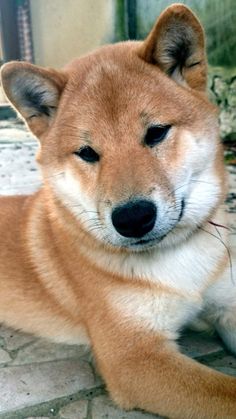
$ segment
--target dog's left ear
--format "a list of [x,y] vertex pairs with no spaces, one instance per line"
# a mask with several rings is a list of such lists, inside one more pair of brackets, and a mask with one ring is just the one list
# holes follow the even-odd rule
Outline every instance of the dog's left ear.
[[45,133],[52,123],[57,110],[61,94],[67,81],[66,75],[61,71],[44,68],[25,62],[20,62],[14,61],[4,65],[1,70],[1,74],[2,84],[7,97],[11,103],[16,109],[23,116],[32,132],[39,138]]
[[205,49],[205,38],[202,26],[195,15],[185,6],[181,4],[173,4],[165,10],[160,16],[152,30],[142,45],[139,51],[139,56],[146,61],[150,63],[155,64],[169,76],[174,79],[177,83],[202,91],[206,89],[207,65]]

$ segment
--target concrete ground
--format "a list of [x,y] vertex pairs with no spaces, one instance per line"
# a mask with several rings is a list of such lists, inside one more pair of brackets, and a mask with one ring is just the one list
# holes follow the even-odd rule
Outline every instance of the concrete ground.
[[[0,326],[0,419],[46,418],[69,419],[146,419],[157,418],[158,416],[144,413],[140,411],[124,412],[114,406],[107,395],[104,384],[95,370],[91,355],[85,347],[79,346],[58,345]],[[40,176],[34,159],[37,148],[37,142],[30,134],[26,132],[24,126],[11,121],[0,121],[0,194],[4,195],[30,193],[36,190],[40,184]],[[236,359],[225,350],[220,340],[216,337],[209,337],[198,333],[186,332],[180,341],[181,350],[188,355],[211,367],[236,376]],[[227,206],[232,231],[231,236],[232,246],[236,248],[236,166],[228,166],[230,182],[230,188]]]

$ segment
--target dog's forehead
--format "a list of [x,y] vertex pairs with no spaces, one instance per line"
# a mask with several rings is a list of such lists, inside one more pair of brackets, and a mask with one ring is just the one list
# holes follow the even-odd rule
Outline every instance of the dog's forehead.
[[129,43],[127,44],[103,48],[99,51],[81,59],[76,60],[69,72],[69,80],[65,96],[66,100],[62,102],[60,115],[61,119],[60,124],[68,126],[68,118],[73,126],[77,126],[78,130],[91,132],[95,130],[101,135],[107,136],[107,132],[117,130],[117,135],[122,130],[142,131],[144,125],[159,123],[164,124],[173,124],[179,121],[183,124],[191,124],[195,121],[202,120],[207,113],[203,111],[208,105],[188,89],[179,85],[160,70],[157,65],[150,64],[141,59]]
[[133,109],[138,108],[144,110],[148,103],[153,100],[161,102],[163,108],[165,101],[170,108],[170,103],[179,102],[178,91],[178,85],[175,86],[175,92],[173,92],[173,82],[156,66],[148,64],[138,57],[138,55],[129,51],[125,55],[124,50],[117,49],[117,52],[96,54],[83,60],[77,62],[69,86],[69,90],[71,93],[71,100],[78,103],[78,107],[82,107],[86,106],[105,111],[106,110],[119,112],[124,110],[125,106],[131,105]]

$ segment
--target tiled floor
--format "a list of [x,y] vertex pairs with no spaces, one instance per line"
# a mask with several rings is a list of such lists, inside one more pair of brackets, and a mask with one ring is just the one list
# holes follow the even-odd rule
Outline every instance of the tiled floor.
[[[59,419],[145,419],[157,417],[139,411],[127,412],[122,411],[113,405],[106,394],[104,385],[94,370],[91,355],[84,346],[71,346],[55,344],[10,330],[1,325],[0,330],[0,419],[46,418],[53,417]],[[12,194],[31,193],[40,186],[40,178],[34,158],[37,147],[37,142],[31,135],[26,133],[22,125],[15,125],[13,121],[0,121],[0,193],[5,195]],[[180,341],[180,345],[183,352],[214,368],[236,375],[236,359],[226,352],[221,343],[216,337],[210,337],[187,331],[185,335]],[[230,222],[232,229],[232,243],[236,248],[236,168],[230,165],[230,191],[228,201],[228,207]]]

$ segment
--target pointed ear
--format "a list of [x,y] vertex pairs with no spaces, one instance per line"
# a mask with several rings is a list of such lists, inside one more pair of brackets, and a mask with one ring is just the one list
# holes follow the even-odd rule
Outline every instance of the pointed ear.
[[61,94],[67,81],[64,73],[56,70],[46,69],[24,62],[14,62],[14,61],[4,65],[1,70],[2,84],[7,97],[11,103],[16,109],[23,116],[32,132],[39,138],[48,128],[52,122],[56,112]]
[[146,61],[157,65],[163,71],[178,83],[183,85],[187,85],[194,89],[202,91],[206,89],[207,66],[205,50],[205,39],[203,29],[196,16],[192,13],[190,9],[181,4],[173,4],[164,11],[160,16],[152,30],[146,39],[143,43],[139,52],[139,56]]

